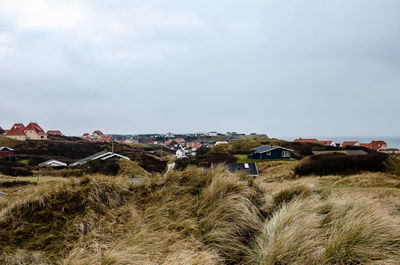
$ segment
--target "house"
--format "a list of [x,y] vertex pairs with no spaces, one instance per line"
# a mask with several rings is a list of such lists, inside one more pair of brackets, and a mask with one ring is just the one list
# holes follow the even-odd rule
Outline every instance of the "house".
[[185,151],[182,147],[180,148],[176,151],[175,157],[179,158],[183,158],[186,157]]
[[359,142],[357,141],[345,141],[342,143],[342,147],[351,146],[360,146]]
[[3,158],[10,158],[15,156],[15,152],[14,149],[4,146],[3,146],[1,147],[0,148],[0,159]]
[[47,135],[43,129],[35,122],[31,122],[26,127],[21,123],[15,123],[10,130],[7,131],[5,135],[10,138],[18,140],[45,140],[47,139]]
[[336,144],[331,140],[321,140],[323,141],[318,141],[318,143],[319,143],[326,146],[334,146],[335,148]]
[[68,166],[67,165],[67,164],[63,162],[53,159],[49,160],[43,162],[38,165],[41,167],[52,167],[54,169],[62,169]]
[[63,136],[63,135],[60,130],[48,130],[47,133],[47,135],[54,135]]
[[384,149],[388,149],[388,146],[386,142],[381,140],[373,140],[375,141],[371,141],[370,146],[369,148],[375,150]]
[[11,138],[17,140],[26,140],[27,138],[26,134],[24,132],[25,126],[21,123],[16,123],[11,127],[12,128],[5,133],[6,137]]
[[249,176],[256,177],[259,175],[259,174],[256,163],[227,163],[226,166],[229,171],[233,172],[242,171],[247,172]]
[[253,159],[290,159],[293,151],[289,149],[282,147],[278,146],[266,145],[262,145],[251,149],[251,154],[248,155],[248,158]]
[[399,149],[395,148],[386,148],[382,149],[379,149],[376,151],[388,154],[400,154],[400,153]]
[[299,138],[297,139],[296,139],[292,142],[302,142],[313,143],[317,143],[320,142],[316,139],[305,139]]
[[109,143],[107,142],[112,142],[113,139],[112,136],[107,136],[103,134],[100,130],[97,130],[92,133],[93,134],[85,133],[83,134],[81,138],[86,140],[98,142],[104,142]]
[[70,164],[72,166],[82,165],[90,161],[94,160],[98,160],[98,159],[102,160],[106,160],[112,158],[120,158],[128,160],[131,160],[127,157],[116,153],[106,151],[102,151],[102,152],[97,153],[82,159]]
[[24,132],[29,140],[43,140],[47,139],[47,135],[43,129],[35,122],[31,122],[25,127]]
[[185,141],[185,139],[183,138],[175,138],[174,141],[178,144],[183,144]]
[[210,131],[212,132],[208,132],[207,135],[208,136],[218,136],[218,132],[214,131]]

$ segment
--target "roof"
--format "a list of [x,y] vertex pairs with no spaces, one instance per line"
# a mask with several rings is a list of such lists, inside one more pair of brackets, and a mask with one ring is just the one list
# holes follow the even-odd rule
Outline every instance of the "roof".
[[363,147],[370,148],[370,143],[360,143],[359,145]]
[[263,153],[274,150],[279,148],[287,150],[293,152],[292,150],[282,147],[278,146],[266,145],[260,145],[260,146],[250,149],[250,150],[255,152],[253,153]]
[[400,151],[398,148],[381,148],[377,150],[380,152],[396,152]]
[[385,141],[379,140],[377,141],[371,141],[370,146],[370,148],[375,150],[379,149],[383,146],[387,145]]
[[92,133],[94,134],[101,135],[105,135],[99,130],[97,130]]
[[104,160],[106,160],[110,158],[116,157],[121,158],[128,160],[131,160],[127,157],[116,153],[110,153],[112,154],[105,155],[99,159]]
[[344,141],[342,144],[342,146],[355,146],[359,144],[359,142],[357,141]]
[[317,142],[326,146],[329,146],[333,144],[333,141],[331,140],[321,140],[323,141],[319,141]]
[[243,171],[247,172],[250,176],[257,176],[259,175],[256,163],[227,163],[226,166],[227,167],[229,171],[233,172],[238,171]]
[[63,162],[57,160],[51,159],[52,160],[48,160],[43,162],[38,165],[41,166],[63,166],[63,167],[67,166],[67,164]]
[[318,140],[316,139],[306,139],[298,138],[300,139],[296,139],[292,142],[307,142],[318,143]]
[[48,130],[47,133],[49,135],[63,135],[60,130]]
[[69,165],[73,166],[80,165],[84,164],[89,161],[98,159],[105,160],[115,156],[129,160],[130,160],[128,157],[111,152],[106,151],[102,151],[94,154],[90,156],[86,157],[71,164]]
[[14,151],[14,149],[10,148],[11,147],[1,146],[0,149],[0,151]]
[[182,147],[177,150],[178,151],[179,151],[183,153],[185,153],[185,151]]
[[6,135],[25,135],[24,131],[25,127],[22,123],[15,123],[10,130],[7,131]]
[[38,134],[39,135],[46,135],[46,134],[42,128],[35,122],[32,122],[28,124],[25,128],[25,130],[32,130]]

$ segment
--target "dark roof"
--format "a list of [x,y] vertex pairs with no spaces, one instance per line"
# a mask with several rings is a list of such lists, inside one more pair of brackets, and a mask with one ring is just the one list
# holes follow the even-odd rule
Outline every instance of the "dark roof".
[[282,147],[278,146],[266,145],[261,145],[260,146],[250,149],[250,150],[255,152],[253,153],[263,153],[274,150],[279,148],[284,149],[289,151],[293,151],[292,150]]
[[101,157],[110,152],[106,151],[102,151],[97,153],[96,153],[90,156],[86,157],[71,164],[73,166],[77,165],[81,165],[91,160],[98,159],[96,158]]
[[131,160],[127,157],[116,153],[106,151],[102,151],[82,159],[71,164],[69,165],[73,166],[80,165],[84,164],[89,161],[99,159],[104,160],[115,157],[123,158],[129,160]]
[[238,171],[245,171],[251,176],[259,176],[258,171],[256,163],[227,163],[226,166],[227,167],[229,171],[233,172]]

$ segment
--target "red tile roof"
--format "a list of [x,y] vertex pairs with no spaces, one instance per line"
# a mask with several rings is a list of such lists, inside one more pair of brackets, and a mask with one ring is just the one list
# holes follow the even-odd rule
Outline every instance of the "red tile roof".
[[333,141],[329,140],[321,140],[323,141],[319,141],[317,142],[326,146],[331,146],[333,143]]
[[300,139],[296,139],[292,142],[307,142],[318,143],[318,140],[316,139],[306,139],[298,138]]
[[32,122],[28,124],[29,125],[25,127],[25,130],[32,130],[38,134],[39,135],[46,135],[46,134],[42,128],[35,122]]
[[97,130],[92,133],[95,134],[102,136],[103,135],[104,135],[100,130]]
[[387,145],[386,142],[385,142],[381,140],[377,141],[372,141],[370,144],[370,148],[376,150],[380,149],[383,146]]
[[400,150],[397,148],[380,148],[382,149],[378,149],[378,151],[382,152],[386,152],[384,151],[389,152],[399,152]]
[[360,143],[359,145],[363,147],[370,148],[370,143]]
[[15,135],[25,135],[24,131],[25,127],[22,123],[15,123],[10,130],[7,131],[6,135],[12,136]]
[[49,135],[58,135],[62,136],[63,135],[60,130],[48,130],[47,133]]
[[354,146],[358,145],[358,141],[345,141],[342,143],[342,147],[350,146]]
[[112,138],[111,136],[103,136],[105,135],[101,136],[98,140],[98,141],[103,142],[111,142]]

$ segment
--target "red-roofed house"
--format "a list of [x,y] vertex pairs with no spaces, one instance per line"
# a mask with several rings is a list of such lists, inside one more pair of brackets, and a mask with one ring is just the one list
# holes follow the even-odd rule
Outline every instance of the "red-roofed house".
[[334,142],[330,140],[321,140],[323,141],[319,141],[317,142],[326,146],[336,146]]
[[97,141],[102,142],[110,142],[112,141],[112,137],[110,136],[106,136],[105,135],[101,136],[101,137],[97,139]]
[[399,154],[400,152],[400,150],[396,148],[385,148],[383,149],[378,149],[377,151],[379,152],[391,154]]
[[342,143],[342,147],[351,146],[360,146],[359,142],[357,141],[345,141]]
[[181,144],[185,142],[185,139],[183,138],[177,138],[173,140],[178,144]]
[[25,126],[21,123],[15,123],[12,127],[11,129],[6,132],[6,137],[7,137],[18,140],[26,140],[27,138],[26,134],[24,132]]
[[36,140],[42,140],[47,139],[47,135],[43,129],[35,122],[31,122],[25,127],[24,132],[26,135],[27,139]]
[[379,141],[371,141],[370,146],[369,148],[374,150],[383,149],[388,149],[388,146],[386,142],[381,140],[377,140]]
[[176,156],[177,158],[181,158],[186,157],[185,151],[182,147],[180,148],[176,151],[175,157]]
[[370,148],[370,143],[360,143],[359,145],[362,147]]
[[47,135],[54,135],[63,136],[63,135],[60,130],[48,130],[47,133]]
[[320,142],[316,139],[306,139],[298,138],[300,139],[296,139],[292,142],[306,142],[313,143],[317,143]]

